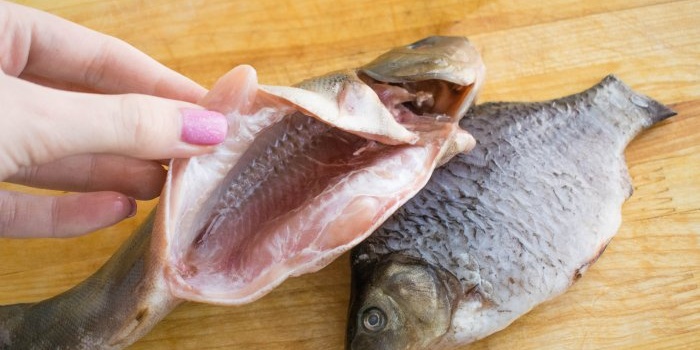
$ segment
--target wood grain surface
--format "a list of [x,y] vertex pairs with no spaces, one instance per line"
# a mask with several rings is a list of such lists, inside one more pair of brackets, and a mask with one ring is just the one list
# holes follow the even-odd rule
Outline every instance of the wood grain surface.
[[[674,107],[680,113],[639,136],[629,147],[626,154],[636,193],[623,207],[623,226],[603,256],[573,288],[562,296],[533,310],[504,330],[473,345],[470,349],[694,349],[700,347],[700,100],[700,1],[636,0],[577,1],[573,0],[517,1],[415,1],[363,0],[149,1],[49,0],[22,2],[125,40],[172,68],[207,86],[237,64],[252,64],[265,84],[287,84],[332,70],[356,66],[370,60],[382,51],[433,34],[466,35],[481,49],[489,74],[479,101],[550,99],[585,89],[611,72],[636,89]],[[348,258],[346,254],[320,272],[289,280],[258,302],[235,308],[190,303],[180,306],[132,349],[340,349],[343,345],[349,286]],[[95,271],[143,219],[156,201],[141,203],[137,217],[87,236],[63,240],[0,240],[0,304],[35,301],[63,292]],[[2,189],[61,195],[1,183]]]

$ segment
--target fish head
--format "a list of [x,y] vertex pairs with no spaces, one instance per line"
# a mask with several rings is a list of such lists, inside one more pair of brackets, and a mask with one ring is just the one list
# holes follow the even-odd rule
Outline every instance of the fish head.
[[478,51],[467,38],[454,36],[431,36],[407,45],[392,49],[359,69],[361,75],[367,76],[371,80],[394,86],[399,86],[413,93],[421,92],[426,100],[416,99],[406,106],[420,113],[428,112],[438,114],[444,114],[458,119],[464,116],[470,105],[474,103],[485,77],[485,67]]
[[432,349],[450,329],[455,291],[459,284],[453,275],[424,261],[394,253],[383,258],[372,261],[356,259],[353,269],[351,302],[348,315],[348,327],[346,335],[346,350],[364,350],[379,349],[388,350],[397,349],[405,350]]
[[[459,121],[474,102],[485,78],[485,66],[477,49],[465,37],[432,36],[408,45],[398,47],[388,51],[369,63],[359,68],[337,71],[302,81],[293,87],[261,86],[262,93],[272,99],[282,100],[309,115],[347,131],[386,144],[423,144],[433,139],[442,137],[447,129]],[[466,136],[468,142],[461,142],[462,151],[470,150],[473,145],[472,136]]]

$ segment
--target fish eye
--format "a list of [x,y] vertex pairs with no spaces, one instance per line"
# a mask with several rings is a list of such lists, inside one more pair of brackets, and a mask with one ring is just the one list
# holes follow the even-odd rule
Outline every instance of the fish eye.
[[381,330],[385,327],[386,323],[386,316],[383,311],[375,307],[373,307],[364,311],[362,315],[362,323],[364,328],[368,331],[372,332],[376,332]]

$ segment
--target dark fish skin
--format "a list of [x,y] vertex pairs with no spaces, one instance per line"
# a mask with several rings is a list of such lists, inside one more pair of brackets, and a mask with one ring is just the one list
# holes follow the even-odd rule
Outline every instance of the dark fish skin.
[[126,339],[137,338],[144,334],[182,301],[177,299],[167,298],[160,299],[153,296],[163,295],[157,291],[166,288],[146,270],[155,266],[150,260],[155,256],[146,253],[150,247],[154,211],[147,219],[110,259],[104,266],[89,278],[66,292],[49,299],[36,303],[10,305],[0,307],[0,349],[71,349],[122,348],[128,344]]
[[346,349],[446,349],[475,341],[503,328],[535,306],[562,293],[577,280],[598,257],[615,234],[621,222],[621,204],[633,193],[623,153],[626,146],[640,131],[676,113],[659,103],[633,91],[614,76],[608,76],[597,85],[581,93],[552,101],[533,103],[487,103],[473,108],[459,124],[477,139],[477,145],[469,154],[460,154],[443,167],[436,170],[427,186],[367,239],[351,252],[352,286],[346,343]]

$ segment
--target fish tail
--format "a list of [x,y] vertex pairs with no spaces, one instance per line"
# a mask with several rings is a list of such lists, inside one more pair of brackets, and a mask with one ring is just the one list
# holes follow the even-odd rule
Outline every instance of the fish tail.
[[155,215],[151,214],[147,220],[97,272],[71,289],[50,299],[30,304],[20,304],[0,306],[0,350],[9,349],[117,349],[125,347],[137,339],[180,302],[162,291],[150,266],[149,255],[150,239]]
[[625,114],[615,113],[607,113],[612,118],[618,118],[613,121],[623,127],[627,126],[636,129],[632,136],[638,132],[676,114],[672,109],[652,98],[635,91],[614,75],[612,74],[607,76],[598,84],[591,89],[597,92],[604,92],[599,96],[608,96],[610,107],[617,108],[626,112]]

